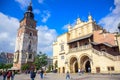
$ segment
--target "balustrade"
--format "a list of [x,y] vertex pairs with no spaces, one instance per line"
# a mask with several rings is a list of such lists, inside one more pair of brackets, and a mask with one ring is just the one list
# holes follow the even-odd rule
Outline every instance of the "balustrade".
[[109,59],[116,60],[120,60],[120,56],[114,56],[106,52],[100,51],[97,50],[92,48],[90,44],[88,45],[80,46],[78,47],[69,49],[69,53],[80,51],[88,49],[92,49],[92,52],[100,56],[105,56],[109,58]]
[[69,52],[74,52],[83,50],[91,48],[91,47],[90,43],[89,45],[80,46],[78,47],[69,49]]

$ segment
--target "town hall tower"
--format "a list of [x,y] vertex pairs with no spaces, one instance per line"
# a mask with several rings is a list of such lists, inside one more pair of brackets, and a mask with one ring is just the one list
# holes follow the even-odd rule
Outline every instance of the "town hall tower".
[[36,21],[34,19],[34,15],[32,11],[32,4],[30,3],[28,7],[26,13],[25,11],[23,19],[20,21],[20,25],[17,33],[16,43],[15,47],[14,60],[13,67],[17,68],[17,69],[21,70],[22,65],[27,64],[31,65],[32,66],[33,61],[34,63],[36,53],[37,51],[37,45],[38,39],[37,32],[38,30],[36,28]]

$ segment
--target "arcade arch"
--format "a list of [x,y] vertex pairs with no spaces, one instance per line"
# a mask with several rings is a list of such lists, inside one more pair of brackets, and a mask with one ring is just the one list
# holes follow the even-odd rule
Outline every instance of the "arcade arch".
[[78,72],[78,61],[76,57],[71,57],[70,60],[70,72],[73,73]]
[[80,59],[80,68],[86,72],[91,72],[91,60],[87,55],[83,55]]

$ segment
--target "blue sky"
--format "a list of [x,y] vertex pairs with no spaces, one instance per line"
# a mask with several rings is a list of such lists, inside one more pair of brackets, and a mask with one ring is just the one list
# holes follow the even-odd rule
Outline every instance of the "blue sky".
[[[32,0],[33,11],[35,16],[35,20],[37,20],[37,29],[39,30],[38,35],[39,39],[38,44],[38,51],[41,51],[46,53],[50,56],[52,56],[52,44],[55,39],[56,41],[56,37],[66,32],[67,30],[67,25],[69,24],[73,25],[78,17],[82,20],[85,21],[87,21],[88,15],[91,14],[96,22],[96,23],[100,25],[106,29],[111,32],[113,32],[117,30],[117,26],[120,21],[120,0]],[[22,19],[25,12],[30,2],[30,0],[1,0],[0,3],[0,35],[1,33],[0,40],[0,51],[11,52],[13,53],[14,52],[15,44],[15,40],[17,32],[17,30],[19,26],[19,21]]]

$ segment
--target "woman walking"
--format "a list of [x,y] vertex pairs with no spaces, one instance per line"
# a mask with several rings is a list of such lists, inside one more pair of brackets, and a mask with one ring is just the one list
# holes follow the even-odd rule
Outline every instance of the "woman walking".
[[68,71],[67,70],[66,76],[66,80],[70,80],[70,75]]

